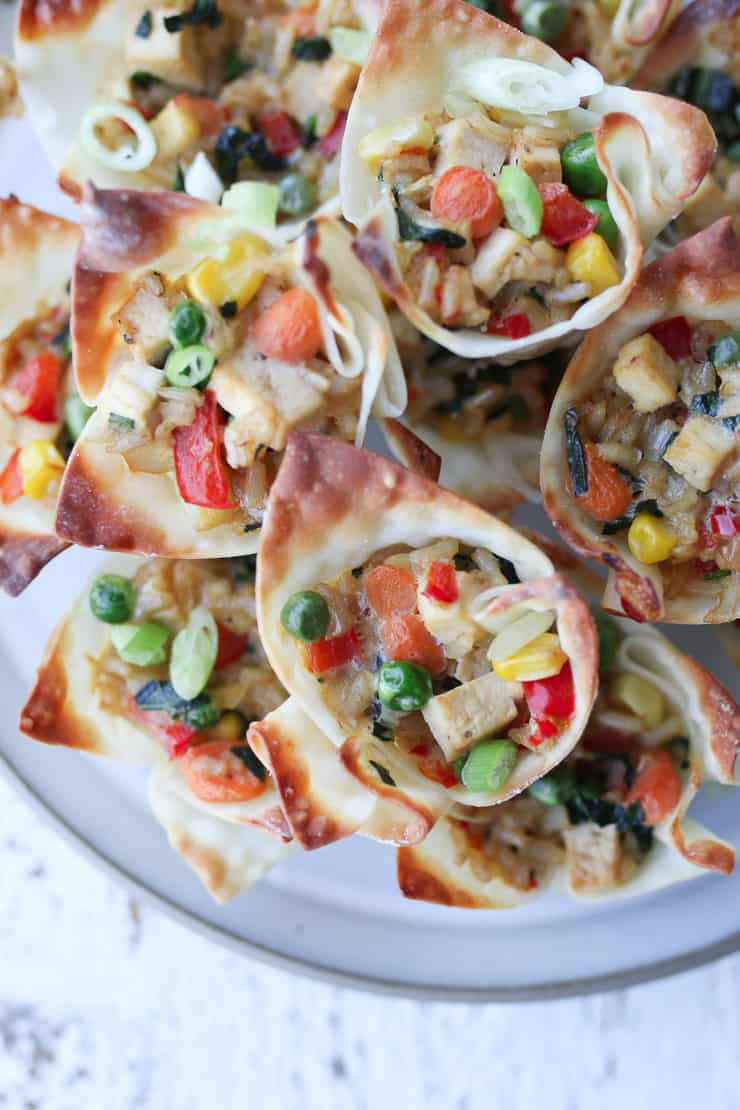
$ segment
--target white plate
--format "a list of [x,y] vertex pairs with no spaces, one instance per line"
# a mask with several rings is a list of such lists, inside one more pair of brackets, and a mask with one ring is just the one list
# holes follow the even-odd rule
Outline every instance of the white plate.
[[[0,675],[0,753],[10,774],[78,844],[185,923],[252,956],[353,985],[407,995],[484,1001],[563,996],[603,989],[668,974],[724,955],[740,947],[740,869],[734,878],[707,877],[640,900],[628,900],[587,908],[553,894],[526,908],[501,914],[447,909],[404,901],[395,888],[393,850],[356,838],[312,854],[295,854],[265,881],[224,908],[213,903],[191,871],[171,851],[145,803],[144,774],[107,765],[90,757],[29,742],[17,734],[16,720],[47,635],[99,556],[76,550],[58,557],[18,601],[0,597],[0,640],[5,664]],[[0,129],[0,196],[13,191],[22,199],[67,215],[71,209],[55,191],[52,175],[26,123],[5,122]],[[705,793],[696,813],[712,828],[740,845],[740,795],[716,789]],[[738,681],[710,630],[682,630],[674,637],[730,684]],[[6,43],[10,13],[0,13]]]

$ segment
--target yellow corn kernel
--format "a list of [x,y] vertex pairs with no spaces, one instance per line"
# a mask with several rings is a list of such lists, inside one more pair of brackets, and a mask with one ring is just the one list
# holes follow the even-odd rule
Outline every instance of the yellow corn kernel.
[[468,441],[468,437],[463,422],[460,420],[448,415],[442,415],[434,419],[434,426],[440,435],[444,438],[452,442],[463,443]]
[[607,692],[608,701],[613,706],[627,710],[639,718],[647,728],[653,728],[660,724],[665,715],[665,700],[662,692],[641,676],[625,672],[615,675],[609,684]]
[[662,520],[644,512],[637,515],[630,526],[627,536],[628,547],[636,559],[645,564],[653,564],[661,562],[669,557],[678,541],[678,537],[671,527]]
[[63,458],[53,443],[49,440],[38,439],[30,442],[21,449],[18,460],[23,482],[23,493],[31,499],[41,499],[45,496],[52,481],[61,477],[65,466]]
[[620,7],[621,0],[598,0],[599,7],[604,14],[611,18],[615,17]]
[[203,507],[194,507],[194,529],[198,532],[204,532],[220,526],[241,519],[243,512],[239,509],[210,509]]
[[247,723],[245,717],[237,710],[228,710],[223,713],[216,724],[207,730],[208,740],[216,740],[237,741],[243,739],[246,733]]
[[255,265],[255,261],[267,251],[266,243],[255,235],[244,231],[229,242],[223,259],[209,258],[200,263],[188,276],[187,283],[191,295],[196,299],[218,307],[226,301],[235,300],[241,309],[256,295],[264,278],[264,272]]
[[374,129],[361,140],[358,148],[361,158],[375,169],[381,161],[399,156],[404,150],[428,150],[434,143],[434,130],[423,116],[401,118]]
[[558,674],[567,661],[567,655],[563,652],[557,634],[545,632],[527,644],[508,659],[493,661],[492,668],[499,677],[506,681],[528,681],[547,678]]
[[599,235],[593,232],[569,244],[566,259],[567,267],[574,281],[583,282],[589,284],[591,296],[594,296],[619,283],[621,278],[617,263],[603,238]]

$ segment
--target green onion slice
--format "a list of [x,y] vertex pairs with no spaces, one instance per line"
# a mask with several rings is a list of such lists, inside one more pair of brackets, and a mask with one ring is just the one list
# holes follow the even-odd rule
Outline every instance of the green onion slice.
[[205,384],[210,377],[215,363],[215,357],[209,349],[202,345],[195,345],[177,350],[172,350],[167,358],[164,369],[166,379],[169,384],[178,387],[193,387]]
[[[120,101],[111,100],[95,103],[84,115],[80,129],[80,141],[86,153],[97,162],[119,172],[138,172],[149,166],[157,156],[157,146],[154,134],[141,113],[134,108]],[[134,145],[127,139],[116,149],[112,149],[103,144],[96,132],[96,127],[108,120],[118,120],[129,126],[134,134]]]
[[178,633],[173,641],[170,662],[170,680],[175,691],[179,696],[190,701],[203,691],[209,679],[216,660],[218,649],[218,632],[214,618],[206,607],[200,606],[191,612],[186,626]]
[[141,625],[119,624],[111,627],[111,640],[116,651],[124,661],[136,666],[147,667],[166,661],[166,645],[170,634],[168,628],[156,621],[145,621]]

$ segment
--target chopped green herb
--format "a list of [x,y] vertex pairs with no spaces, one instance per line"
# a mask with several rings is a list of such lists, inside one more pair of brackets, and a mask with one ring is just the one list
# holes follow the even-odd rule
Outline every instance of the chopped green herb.
[[464,237],[446,228],[423,225],[415,221],[404,208],[398,189],[394,189],[393,193],[396,204],[396,214],[400,240],[405,241],[420,241],[429,242],[452,249],[458,249],[467,245]]
[[152,13],[150,10],[146,10],[141,16],[135,28],[135,36],[145,39],[150,36],[152,29]]
[[705,580],[718,580],[723,579],[731,575],[733,571],[727,568],[716,568],[706,572],[703,576]]
[[236,315],[238,308],[237,302],[233,300],[223,302],[218,310],[222,318],[227,319],[231,319]]
[[354,578],[358,578],[362,576],[363,571],[363,567],[356,567],[351,569],[351,573]]
[[226,54],[224,58],[224,77],[227,82],[235,79],[250,71],[254,68],[255,64],[252,60],[242,58],[236,49],[231,49]]
[[191,8],[184,11],[164,18],[165,29],[170,33],[178,33],[185,25],[198,26],[206,26],[213,30],[222,24],[223,17],[214,0],[193,0]]
[[181,165],[178,163],[171,191],[185,193],[185,176]]
[[135,421],[131,418],[114,412],[110,412],[108,418],[108,424],[110,427],[129,430],[135,428]]
[[236,583],[251,583],[255,581],[256,572],[257,554],[235,557],[228,560],[229,569]]
[[315,113],[309,116],[303,125],[303,132],[304,146],[309,147],[313,145],[317,140],[318,137],[316,133],[317,120],[317,116]]
[[369,760],[370,764],[374,769],[383,783],[388,786],[392,787],[396,787],[396,782],[388,771],[385,766],[373,760]]
[[163,84],[162,79],[147,71],[142,70],[138,70],[132,73],[129,79],[131,84],[137,88],[145,91],[158,84]]
[[574,496],[579,498],[588,492],[588,476],[586,456],[583,444],[577,430],[579,416],[576,408],[569,408],[566,412],[564,418],[567,462]]
[[264,781],[266,774],[266,769],[252,750],[247,743],[231,746],[230,751],[240,759],[251,773],[261,781]]
[[500,556],[497,556],[500,569],[509,584],[518,584],[521,580],[518,575],[513,562]]
[[611,521],[606,522],[602,529],[602,534],[607,535],[611,535],[616,533],[629,527],[637,515],[644,512],[657,518],[664,516],[655,499],[647,499],[634,503],[624,515]]
[[719,408],[720,398],[718,390],[713,390],[700,394],[696,394],[691,398],[690,409],[692,412],[710,416],[716,416]]
[[731,432],[734,433],[740,425],[740,414],[728,417],[724,417],[722,421],[723,425]]
[[142,710],[165,711],[175,720],[180,720],[191,727],[198,729],[204,729],[216,723],[220,716],[220,711],[210,695],[203,692],[193,699],[184,699],[179,696],[169,681],[151,680],[135,696],[136,705]]
[[300,36],[294,41],[291,52],[294,59],[311,62],[321,62],[328,58],[332,52],[331,44],[328,39],[321,36]]
[[278,171],[285,168],[285,158],[272,153],[264,136],[258,132],[250,133],[234,125],[227,125],[220,133],[216,142],[214,151],[218,173],[225,185],[229,186],[235,183],[239,175],[239,164],[243,158],[250,158],[259,168],[270,171]]
[[71,354],[71,339],[69,322],[63,329],[52,338],[51,345],[57,348],[62,358],[69,358]]
[[463,554],[456,554],[453,558],[453,563],[455,570],[459,572],[472,571],[478,569],[476,563],[469,555]]

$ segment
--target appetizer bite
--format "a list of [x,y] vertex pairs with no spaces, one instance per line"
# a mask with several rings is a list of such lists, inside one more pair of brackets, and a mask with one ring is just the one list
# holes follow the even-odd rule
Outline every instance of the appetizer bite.
[[[455,801],[481,807],[510,798],[556,765],[573,749],[590,711],[596,686],[596,638],[588,608],[576,591],[554,572],[549,558],[532,543],[470,503],[379,456],[321,436],[293,433],[271,494],[261,537],[257,592],[260,635],[272,667],[293,698],[340,753],[345,769],[369,790],[418,810],[417,841]],[[269,761],[263,723],[249,730],[256,750],[271,765],[279,792],[300,795],[304,783],[291,758],[302,737],[284,746],[279,735],[273,745],[282,762]]]
[[172,193],[92,191],[86,204],[82,243],[75,273],[73,336],[77,377],[82,395],[97,398],[98,409],[73,452],[60,494],[56,525],[60,537],[87,546],[181,557],[232,556],[255,551],[266,499],[291,427],[306,427],[361,444],[369,415],[396,416],[405,408],[406,390],[401,366],[379,296],[369,276],[351,253],[349,232],[335,220],[313,220],[291,245],[273,242],[268,229],[246,230],[243,210],[217,207]]
[[675,241],[704,229],[722,216],[731,215],[735,221],[736,230],[740,229],[740,5],[737,0],[696,0],[685,7],[669,31],[650,54],[635,80],[636,85],[668,93],[705,111],[718,139],[719,151],[711,170],[672,227],[667,230],[667,236]]
[[167,831],[174,848],[192,865],[216,899],[225,900],[250,884],[282,856],[289,834],[270,776],[246,743],[247,725],[280,704],[285,694],[266,660],[257,634],[254,592],[254,558],[212,561],[136,560],[119,557],[104,565],[54,632],[19,722],[21,731],[36,740],[77,749],[124,762],[154,766],[149,794],[155,814]]
[[60,186],[78,200],[87,181],[109,188],[168,188],[218,203],[223,190],[238,181],[264,182],[276,196],[279,222],[294,225],[337,197],[339,152],[346,115],[375,22],[374,2],[295,6],[213,0],[120,3],[115,0],[94,0],[78,10],[33,0],[20,3],[16,41],[16,56],[21,87],[35,126],[54,164],[60,167]]
[[360,229],[354,250],[415,326],[440,345],[467,358],[506,356],[510,361],[560,345],[603,320],[623,303],[640,273],[643,249],[681,209],[711,165],[716,143],[704,113],[674,100],[605,84],[600,73],[581,59],[568,63],[546,44],[523,34],[461,0],[397,0],[386,7],[352,104],[343,141],[340,183],[344,216]]
[[[586,898],[641,894],[712,870],[726,875],[733,870],[735,855],[733,848],[685,815],[703,780],[735,786],[734,765],[740,745],[740,708],[723,687],[654,628],[638,627],[631,621],[598,616],[600,692],[582,738],[567,760],[511,801],[485,810],[459,806],[434,828],[423,844],[400,849],[397,856],[399,886],[406,897],[458,906],[495,909],[515,907],[553,888]],[[596,596],[601,582],[579,566],[573,580]],[[548,548],[557,566],[568,558]]]
[[552,406],[541,455],[541,482],[546,511],[564,538],[576,549],[610,567],[603,605],[637,619],[699,624],[729,622],[740,614],[740,246],[728,218],[680,245],[645,269],[625,306],[586,338],[567,370]]
[[0,587],[16,597],[33,580],[47,562],[68,546],[54,535],[54,513],[58,488],[69,450],[81,432],[91,411],[74,392],[69,333],[69,282],[80,233],[75,224],[22,204],[12,197],[0,200],[0,251],[3,260],[0,291]]
[[[441,459],[440,483],[489,511],[502,514],[521,501],[539,502],[539,451],[550,405],[567,362],[567,355],[557,352],[508,367],[488,358],[469,360],[452,354],[423,335],[397,311],[390,318],[407,381],[409,402],[403,419],[406,426]],[[410,469],[418,469],[417,444],[399,433],[396,420],[383,423],[384,434],[395,456]]]

